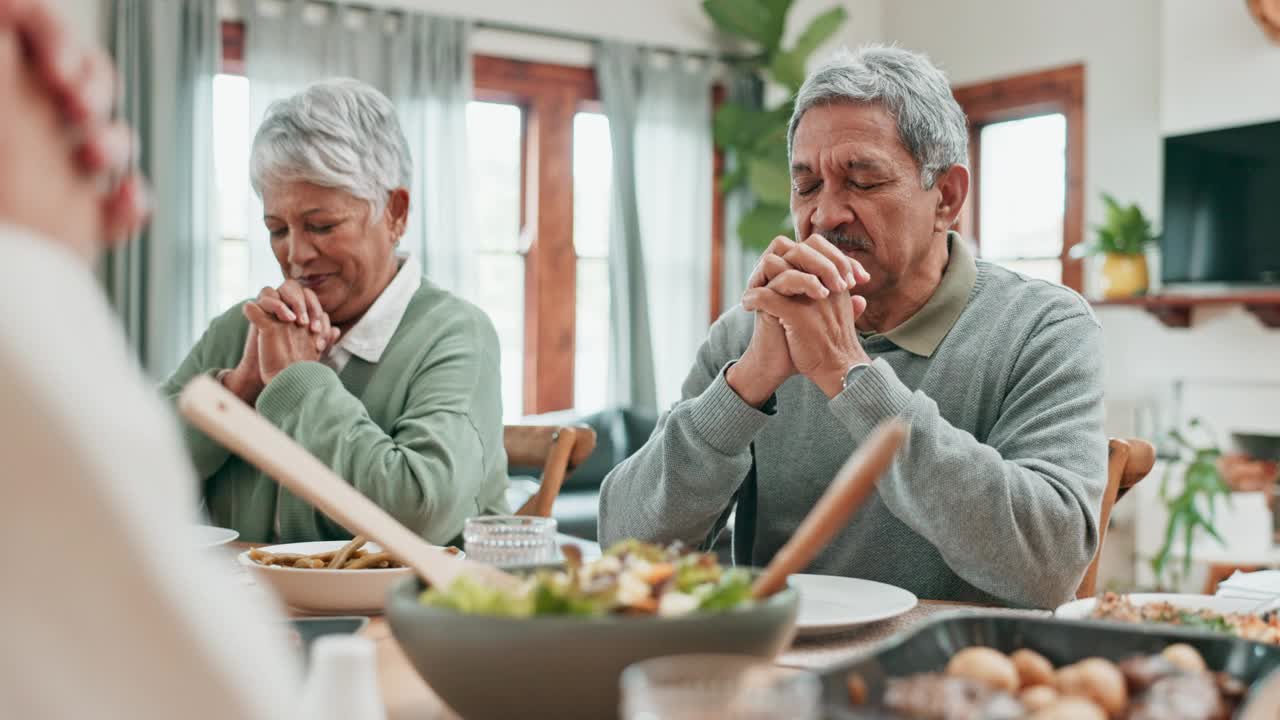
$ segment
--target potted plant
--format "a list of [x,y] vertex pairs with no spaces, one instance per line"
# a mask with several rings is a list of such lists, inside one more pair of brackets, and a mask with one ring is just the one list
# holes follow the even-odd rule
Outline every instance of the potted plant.
[[1231,490],[1224,478],[1218,463],[1223,453],[1212,439],[1212,434],[1201,420],[1194,418],[1188,422],[1191,430],[1203,429],[1206,442],[1202,445],[1193,444],[1182,432],[1175,429],[1168,434],[1184,457],[1190,456],[1184,472],[1182,489],[1176,495],[1170,494],[1169,483],[1176,464],[1169,463],[1160,485],[1159,496],[1169,512],[1162,545],[1150,562],[1158,585],[1166,588],[1164,577],[1168,562],[1174,554],[1174,543],[1180,541],[1182,546],[1181,576],[1185,577],[1191,569],[1194,542],[1201,529],[1221,544],[1225,544],[1214,524],[1217,498],[1225,498],[1229,503]]
[[1136,204],[1123,206],[1107,193],[1103,193],[1102,197],[1106,207],[1106,218],[1104,223],[1095,227],[1096,234],[1093,242],[1073,248],[1072,256],[1100,255],[1104,257],[1101,272],[1103,283],[1102,293],[1105,300],[1131,297],[1145,293],[1149,286],[1146,249],[1155,240],[1150,221]]
[[725,102],[715,113],[713,131],[716,147],[732,153],[735,167],[721,179],[721,191],[726,192],[745,185],[756,202],[737,225],[737,233],[746,247],[763,249],[778,235],[792,233],[789,221],[791,184],[786,147],[786,130],[794,105],[794,97],[805,79],[806,62],[815,50],[837,32],[846,19],[847,11],[838,4],[813,18],[789,48],[783,46],[787,16],[794,0],[703,0],[702,8],[720,31],[747,42],[754,51],[732,60],[734,71],[755,77],[760,82],[769,80],[786,90],[786,99],[773,107],[754,107],[748,104]]

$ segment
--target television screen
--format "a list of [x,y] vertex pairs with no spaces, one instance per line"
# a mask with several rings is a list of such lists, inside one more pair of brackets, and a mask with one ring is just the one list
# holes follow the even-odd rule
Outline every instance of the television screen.
[[1280,229],[1276,211],[1280,206],[1280,121],[1165,138],[1164,206],[1161,243],[1163,261],[1162,278],[1166,283],[1215,282],[1248,285],[1280,285]]

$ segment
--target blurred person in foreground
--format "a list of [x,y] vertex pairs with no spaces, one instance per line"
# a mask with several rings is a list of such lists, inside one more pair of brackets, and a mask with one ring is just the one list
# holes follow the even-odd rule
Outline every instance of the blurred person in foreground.
[[969,193],[966,120],[942,72],[922,55],[898,48],[874,46],[839,54],[810,75],[798,93],[787,137],[792,182],[791,209],[798,241],[776,238],[757,265],[741,303],[715,322],[683,386],[683,398],[665,416],[646,445],[607,476],[600,498],[602,543],[629,536],[702,545],[714,539],[735,506],[734,557],[739,562],[763,567],[793,533],[845,459],[880,421],[897,415],[911,424],[910,437],[869,501],[816,559],[808,572],[881,580],[931,599],[1052,608],[1072,597],[1098,547],[1097,517],[1106,480],[1107,443],[1103,433],[1101,329],[1087,302],[1061,285],[1027,277],[975,257],[952,227]]
[[[409,220],[412,159],[392,102],[372,86],[350,78],[320,81],[270,106],[251,146],[251,183],[263,201],[265,225],[284,280],[216,318],[162,390],[173,399],[195,374],[210,374],[408,528],[436,545],[458,542],[467,516],[508,513],[497,335],[484,311],[428,282],[416,257],[396,252]],[[240,531],[242,539],[257,542],[295,542],[351,538],[349,532],[200,431],[186,424],[185,434],[212,522]]]
[[42,0],[0,0],[0,105],[5,120],[0,139],[0,306],[7,310],[0,318],[0,451],[6,463],[0,483],[0,543],[6,550],[0,612],[4,640],[0,647],[0,718],[276,720],[289,716],[298,682],[296,660],[285,647],[281,617],[256,606],[231,573],[231,559],[196,549],[191,526],[197,523],[196,482],[175,421],[139,370],[91,269],[107,245],[135,233],[146,213],[142,179],[129,173],[132,140],[129,128],[106,119],[113,99],[113,72],[104,55],[79,48]]

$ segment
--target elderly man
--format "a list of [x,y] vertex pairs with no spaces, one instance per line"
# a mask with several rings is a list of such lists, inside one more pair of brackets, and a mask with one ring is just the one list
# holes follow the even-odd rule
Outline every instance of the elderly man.
[[793,185],[791,205],[798,242],[777,238],[757,266],[741,305],[715,322],[683,387],[683,399],[664,416],[646,446],[608,475],[599,501],[603,542],[629,537],[703,544],[715,536],[736,504],[734,551],[737,562],[762,566],[776,553],[827,486],[840,464],[880,420],[899,415],[912,426],[908,441],[870,500],[817,558],[810,571],[885,581],[927,598],[1050,607],[1071,597],[1098,545],[1096,517],[1105,482],[1105,440],[1102,427],[1100,330],[1086,302],[1069,290],[974,259],[962,238],[950,230],[968,193],[966,122],[943,74],[921,55],[895,48],[873,47],[839,55],[811,76],[799,92],[788,135]]

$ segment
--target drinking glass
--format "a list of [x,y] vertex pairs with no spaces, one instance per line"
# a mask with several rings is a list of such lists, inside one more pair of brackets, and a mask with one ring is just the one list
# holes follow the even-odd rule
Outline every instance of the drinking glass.
[[551,518],[516,516],[481,516],[467,519],[464,528],[464,547],[469,559],[498,566],[520,566],[555,562],[558,558],[556,539],[557,522]]
[[732,718],[736,720],[817,720],[820,716],[821,684],[816,676],[806,671],[779,667],[757,657],[701,654],[654,658],[634,664],[625,669],[621,677],[623,720],[701,720],[705,718]]

